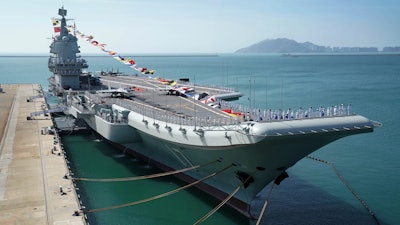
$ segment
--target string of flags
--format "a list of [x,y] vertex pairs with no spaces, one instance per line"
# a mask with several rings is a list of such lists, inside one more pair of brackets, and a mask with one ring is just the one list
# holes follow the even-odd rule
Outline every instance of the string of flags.
[[[192,96],[193,88],[182,87],[178,86],[176,81],[172,80],[167,80],[163,78],[154,78],[149,75],[154,74],[156,70],[150,70],[144,67],[139,67],[136,63],[134,59],[126,57],[120,56],[117,52],[105,49],[106,44],[98,42],[92,35],[87,35],[77,30],[75,24],[73,25],[67,25],[66,27],[69,32],[73,31],[75,35],[85,40],[92,45],[99,48],[102,51],[116,60],[124,64],[146,76],[150,78],[155,79],[162,83],[171,87],[171,90],[174,90],[186,95],[187,96]],[[53,18],[52,21],[55,33],[60,33],[61,29],[60,20]],[[208,96],[206,99],[201,101],[205,104],[215,104],[216,100],[214,96]]]
[[80,37],[84,39],[92,45],[99,48],[102,51],[113,58],[118,61],[143,74],[154,74],[156,70],[148,70],[147,68],[143,67],[139,67],[136,63],[133,58],[124,57],[118,54],[117,52],[105,49],[106,44],[100,43],[97,41],[93,39],[95,38],[91,35],[86,35],[78,30],[74,27],[72,27],[73,31]]
[[[150,70],[147,68],[143,67],[139,67],[133,59],[119,55],[117,52],[105,49],[106,44],[100,43],[96,40],[94,38],[92,35],[87,35],[77,30],[75,24],[73,25],[67,25],[66,29],[67,28],[69,32],[73,31],[76,35],[83,39],[84,39],[89,43],[94,46],[100,48],[101,51],[112,57],[116,60],[143,74],[146,75],[155,73],[155,70]],[[54,18],[53,17],[52,22],[54,28],[54,32],[57,33],[61,32],[60,22],[58,19]]]

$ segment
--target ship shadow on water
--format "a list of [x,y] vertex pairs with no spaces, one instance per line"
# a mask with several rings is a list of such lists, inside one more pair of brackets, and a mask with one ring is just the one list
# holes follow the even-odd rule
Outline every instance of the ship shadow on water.
[[[289,174],[290,177],[274,188],[266,211],[260,224],[360,224],[367,225],[376,223],[368,213],[360,204],[358,208],[330,194],[318,187],[311,184],[299,177]],[[221,202],[195,188],[190,188],[170,196],[141,204],[123,208],[87,214],[89,224],[158,224],[162,225],[175,224],[193,224]],[[125,177],[155,174],[161,171],[145,162],[121,151],[105,141],[99,141],[98,135],[73,135],[63,138],[63,143],[66,148],[67,156],[71,161],[70,165],[76,177],[103,178],[110,178]],[[109,182],[105,183],[76,181],[83,205],[88,209],[102,208],[140,200],[173,190],[186,184],[174,177],[169,176],[154,179],[124,182]],[[255,220],[251,221],[226,205],[208,219],[202,224],[235,224],[240,225],[255,224]],[[252,214],[257,216],[263,205],[271,185],[269,185],[257,196],[252,205]]]
[[[261,224],[265,225],[286,224],[307,225],[314,224],[335,225],[339,224],[364,225],[373,225],[377,223],[364,207],[349,193],[350,199],[343,200],[323,190],[319,187],[311,184],[300,177],[289,173],[289,178],[285,180],[278,186],[273,186],[272,194]],[[271,183],[259,193],[252,204],[253,209],[252,212],[258,215],[270,190]],[[380,224],[388,225],[377,215]],[[354,206],[346,201],[356,202]]]

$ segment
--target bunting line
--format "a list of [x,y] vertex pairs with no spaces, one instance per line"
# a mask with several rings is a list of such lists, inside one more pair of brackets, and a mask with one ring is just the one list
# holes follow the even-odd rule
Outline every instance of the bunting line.
[[[134,59],[128,57],[124,57],[120,55],[115,51],[109,50],[106,49],[107,44],[98,42],[100,41],[95,40],[93,35],[88,35],[83,33],[76,29],[75,22],[74,25],[69,25],[65,26],[69,32],[73,32],[75,37],[77,36],[84,40],[93,46],[99,48],[103,52],[121,63],[126,65],[151,79],[154,79],[161,83],[166,85],[170,89],[181,93],[189,97],[191,97],[195,94],[191,93],[194,89],[192,88],[178,86],[176,81],[172,80],[168,80],[160,77],[156,78],[151,76],[156,72],[152,69],[150,70],[145,67],[139,67],[136,63]],[[61,32],[61,23],[60,19],[52,18],[52,23],[54,28],[54,32],[57,33]],[[203,104],[215,103],[216,99],[212,96],[209,96],[206,100],[202,100]]]
[[120,56],[117,52],[110,50],[105,49],[106,44],[98,42],[92,35],[87,35],[83,33],[78,30],[74,26],[70,26],[67,28],[72,28],[75,33],[81,38],[84,39],[92,45],[96,47],[100,48],[100,50],[113,58],[123,64],[127,65],[131,68],[139,72],[144,75],[153,74],[155,73],[155,70],[148,70],[147,68],[143,67],[139,67],[136,63],[134,59],[126,57]]
[[[67,28],[69,32],[74,32],[74,36],[77,36],[85,40],[90,44],[96,47],[97,47],[103,52],[112,57],[116,60],[122,63],[139,72],[144,75],[154,74],[156,70],[149,70],[148,68],[144,67],[139,67],[133,59],[121,56],[117,52],[110,50],[105,49],[106,44],[100,42],[94,39],[93,35],[87,35],[83,33],[76,29],[76,26],[74,22],[74,25],[67,25],[66,28]],[[53,18],[51,18],[55,33],[59,33],[61,30],[61,22],[59,19]]]

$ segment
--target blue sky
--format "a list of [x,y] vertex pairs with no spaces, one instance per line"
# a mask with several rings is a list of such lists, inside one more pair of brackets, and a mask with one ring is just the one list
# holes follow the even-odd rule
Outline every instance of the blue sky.
[[[63,4],[68,11],[67,17],[75,19],[78,31],[93,35],[97,41],[107,44],[107,49],[122,53],[230,53],[240,48],[245,47],[263,40],[281,37],[293,39],[299,42],[308,41],[318,45],[351,47],[356,46],[369,47],[400,46],[400,1],[396,0],[251,0],[244,1],[230,0],[67,0],[45,0],[25,1],[22,6],[20,1],[1,0],[0,5],[0,24],[2,28],[0,46],[0,53],[49,53],[50,37],[54,34],[50,18],[58,16],[58,10]],[[79,43],[82,53],[102,53],[97,49],[81,39]]]

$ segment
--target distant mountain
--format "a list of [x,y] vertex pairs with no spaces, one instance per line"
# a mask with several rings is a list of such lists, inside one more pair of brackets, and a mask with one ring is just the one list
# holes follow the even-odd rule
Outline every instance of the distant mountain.
[[260,42],[244,48],[237,50],[236,53],[308,53],[321,51],[321,50],[326,47],[315,45],[309,42],[299,43],[293,40],[284,38],[279,38],[277,39],[267,39]]
[[[378,52],[378,48],[374,47],[335,47],[321,46],[308,42],[300,43],[290,39],[284,38],[280,38],[276,39],[267,39],[260,42],[238,50],[234,53],[355,53],[374,52]],[[400,49],[399,47],[386,47],[382,50],[385,52],[398,52]]]

